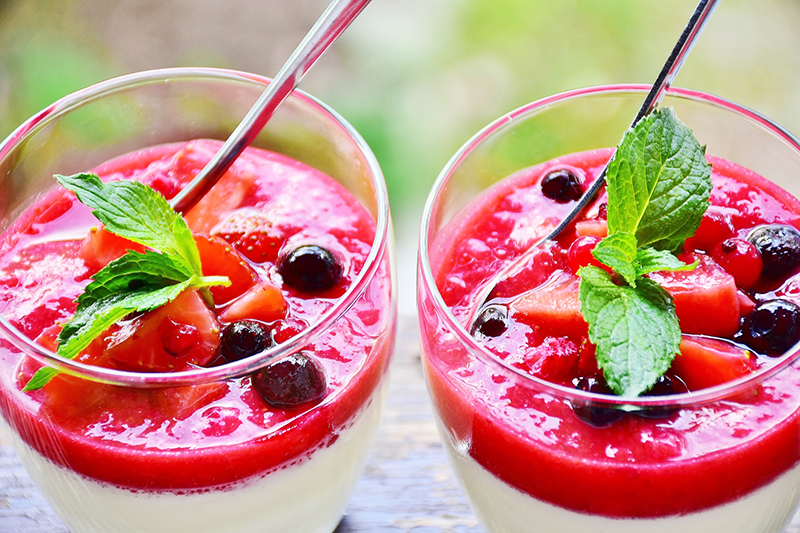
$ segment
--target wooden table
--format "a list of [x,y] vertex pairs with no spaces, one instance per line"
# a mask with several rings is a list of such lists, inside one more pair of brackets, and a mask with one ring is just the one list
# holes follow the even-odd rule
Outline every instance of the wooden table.
[[[421,372],[418,336],[415,317],[407,316],[400,319],[397,346],[393,363],[389,395],[383,422],[363,475],[356,488],[348,507],[347,514],[335,533],[397,533],[402,532],[425,533],[445,532],[456,533],[478,533],[482,531],[468,506],[448,465],[436,431]],[[0,434],[0,533],[68,533],[65,527],[42,498],[19,463],[4,436]],[[799,513],[786,533],[800,533],[800,517]]]

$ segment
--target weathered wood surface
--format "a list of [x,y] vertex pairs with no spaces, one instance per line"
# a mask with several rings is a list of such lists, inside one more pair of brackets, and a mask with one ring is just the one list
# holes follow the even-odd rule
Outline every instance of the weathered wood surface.
[[[482,531],[468,506],[448,465],[437,435],[421,372],[418,337],[415,318],[409,316],[401,318],[388,398],[383,423],[367,464],[366,470],[358,484],[349,504],[346,516],[335,533],[398,533],[402,532],[425,533],[443,532],[458,533],[478,533]],[[65,527],[42,498],[19,463],[4,436],[0,433],[0,533],[68,533]],[[786,533],[800,533],[800,515],[797,515]]]

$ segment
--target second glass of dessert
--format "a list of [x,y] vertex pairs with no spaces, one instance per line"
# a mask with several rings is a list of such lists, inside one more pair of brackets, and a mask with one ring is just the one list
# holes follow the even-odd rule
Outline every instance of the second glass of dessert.
[[386,189],[376,159],[356,131],[326,105],[298,91],[289,98],[252,145],[194,208],[180,216],[167,203],[206,164],[269,82],[254,75],[211,69],[173,69],[140,73],[104,82],[62,99],[29,120],[0,145],[0,182],[3,218],[0,251],[0,403],[7,430],[30,477],[72,532],[330,532],[335,528],[363,466],[379,422],[396,319],[392,241]]
[[[592,533],[613,532],[700,532],[775,533],[784,529],[797,509],[800,492],[800,369],[796,360],[800,325],[800,145],[796,138],[758,113],[710,95],[672,88],[659,108],[621,140],[649,87],[611,86],[572,91],[529,104],[488,126],[460,149],[440,174],[425,208],[420,246],[418,297],[424,369],[443,441],[455,471],[481,523],[490,532]],[[609,162],[607,184],[578,218],[554,240],[535,246],[569,211]]]

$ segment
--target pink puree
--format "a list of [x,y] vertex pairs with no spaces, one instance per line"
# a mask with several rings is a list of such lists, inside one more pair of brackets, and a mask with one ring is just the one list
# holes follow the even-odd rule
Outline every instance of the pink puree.
[[[389,353],[385,332],[390,283],[386,268],[331,334],[310,347],[328,377],[328,391],[321,404],[290,409],[270,408],[251,387],[248,377],[204,386],[154,390],[137,390],[97,384],[73,378],[51,388],[24,394],[18,391],[37,366],[4,342],[0,351],[4,385],[1,405],[9,421],[29,445],[58,464],[98,480],[133,489],[194,490],[229,484],[300,461],[316,449],[332,444],[367,401],[385,372]],[[266,232],[275,237],[276,249],[310,241],[330,248],[344,260],[343,284],[320,297],[308,297],[285,287],[281,289],[289,307],[285,318],[272,324],[284,338],[305,327],[336,301],[357,275],[369,251],[375,232],[373,220],[342,186],[314,169],[275,153],[248,148],[225,177],[186,218],[194,231],[209,232],[229,210],[245,206],[260,214]],[[25,213],[3,237],[0,253],[0,312],[33,339],[56,321],[71,317],[76,305],[72,303],[92,274],[77,253],[81,239],[96,222],[84,206],[59,187]],[[219,145],[212,141],[193,141],[187,144],[155,147],[108,162],[95,170],[102,177],[140,179],[170,197],[203,167]],[[252,266],[261,279],[276,279],[273,259]]]
[[[458,440],[468,442],[471,457],[502,480],[531,496],[568,509],[614,517],[655,517],[687,513],[732,501],[775,479],[800,460],[800,371],[792,368],[767,381],[746,397],[678,411],[660,419],[628,415],[606,428],[596,428],[577,418],[568,401],[510,379],[497,365],[491,365],[456,350],[441,349],[448,339],[426,338],[426,352],[432,354],[428,370],[433,396],[445,425]],[[572,206],[545,200],[538,183],[550,168],[565,164],[584,169],[590,181],[600,172],[611,152],[603,150],[568,156],[522,172],[497,185],[441,233],[431,253],[439,289],[458,320],[464,322],[484,279],[520,254],[536,235],[543,235]],[[753,173],[728,162],[709,158],[713,166],[712,204],[727,210],[740,237],[757,224],[778,222],[799,226],[800,206],[797,200]],[[533,287],[554,270],[563,269],[573,275],[556,255],[543,254],[533,268],[500,286],[503,296],[513,296]],[[541,334],[512,318],[503,342],[491,338],[486,345],[502,358],[510,357],[528,342],[541,342]],[[797,301],[796,279],[790,278],[776,293]],[[565,249],[575,237],[574,231],[559,238]],[[599,200],[587,213],[596,213]]]

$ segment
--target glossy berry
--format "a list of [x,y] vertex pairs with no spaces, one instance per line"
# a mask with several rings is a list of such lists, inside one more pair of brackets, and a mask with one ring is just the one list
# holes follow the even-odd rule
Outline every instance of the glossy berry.
[[[678,376],[670,376],[665,374],[659,377],[655,384],[647,391],[642,396],[664,396],[688,392],[688,388]],[[660,406],[650,406],[645,408],[641,408],[635,412],[636,415],[647,418],[666,418],[672,415],[676,411],[674,407]]]
[[508,327],[508,312],[505,306],[499,305],[489,305],[482,310],[473,325],[471,332],[474,337],[498,337],[504,333]]
[[174,357],[179,357],[184,355],[199,343],[200,339],[200,335],[198,330],[194,325],[177,323],[167,317],[160,327],[162,333],[161,340],[165,352]]
[[592,252],[597,245],[602,240],[598,236],[586,235],[578,238],[572,243],[568,251],[567,260],[569,266],[573,273],[577,273],[579,269],[585,266],[592,265],[610,271],[610,269],[595,258]]
[[760,277],[763,267],[761,256],[755,245],[745,239],[731,238],[718,243],[711,251],[711,258],[727,272],[732,275],[738,287],[748,289],[754,286]]
[[278,265],[278,271],[287,285],[304,292],[322,291],[331,288],[341,280],[343,271],[342,265],[330,251],[318,245],[303,245],[291,251],[282,258]]
[[299,352],[271,364],[253,374],[251,380],[253,387],[266,402],[276,407],[289,408],[308,402],[319,400],[324,396],[327,386],[324,372],[320,365],[303,352]]
[[[598,402],[594,403],[586,400],[574,400],[572,404],[573,411],[579,419],[595,427],[600,428],[608,427],[619,420],[624,416],[624,412],[612,407],[604,406]],[[592,377],[581,377],[574,380],[575,387],[583,391],[608,395],[612,394],[605,382],[599,379]]]
[[701,249],[699,250],[709,251],[717,244],[734,235],[734,229],[729,215],[713,206],[707,209],[702,218],[699,226],[694,236],[690,238],[686,241],[685,248],[688,250]]
[[775,299],[759,303],[755,308],[750,316],[745,322],[742,340],[757,351],[770,355],[779,355],[791,347],[800,340],[800,307],[791,301],[782,299]]
[[251,320],[241,320],[232,323],[225,326],[222,332],[221,351],[225,361],[232,362],[251,356],[264,350],[274,345],[269,329],[264,325],[258,322]]
[[550,172],[542,179],[541,186],[544,196],[559,203],[564,203],[580,199],[583,193],[583,186],[581,178],[572,169],[559,169]]
[[800,264],[800,232],[791,226],[775,224],[756,227],[746,238],[757,248],[760,253],[763,264],[763,273],[765,277],[774,279],[784,277],[792,273]]

